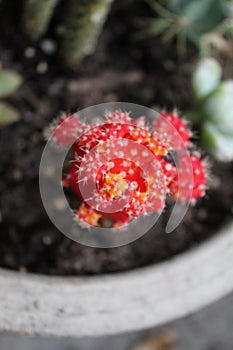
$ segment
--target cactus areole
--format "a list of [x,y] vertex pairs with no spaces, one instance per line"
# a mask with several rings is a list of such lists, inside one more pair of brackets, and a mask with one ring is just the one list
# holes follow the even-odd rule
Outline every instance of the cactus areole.
[[[61,147],[68,146],[74,138],[72,161],[68,172],[62,180],[62,184],[71,188],[81,201],[80,207],[76,210],[75,215],[77,222],[83,227],[100,226],[107,223],[116,228],[125,227],[133,219],[143,215],[161,212],[165,207],[168,196],[180,202],[194,202],[200,197],[205,196],[206,184],[206,170],[200,154],[196,150],[191,140],[192,134],[184,120],[180,119],[176,112],[170,113],[162,112],[152,125],[148,126],[147,122],[143,116],[133,120],[128,112],[117,110],[105,115],[102,122],[91,125],[81,122],[77,115],[64,115],[53,128],[51,137],[55,144]],[[187,161],[191,167],[191,173],[187,171]],[[172,158],[176,153],[177,162]]]

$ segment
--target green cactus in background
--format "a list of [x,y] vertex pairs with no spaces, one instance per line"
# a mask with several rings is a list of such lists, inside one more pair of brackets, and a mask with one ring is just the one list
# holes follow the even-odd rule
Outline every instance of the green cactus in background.
[[53,13],[55,7],[59,0],[24,0],[24,10],[22,22],[22,25],[25,32],[32,40],[36,40],[42,35],[46,32],[48,26]]
[[213,58],[208,57],[200,60],[197,65],[193,73],[192,80],[192,87],[197,102],[198,110],[195,114],[199,116],[199,122],[201,126],[202,139],[205,146],[213,157],[220,161],[233,161],[233,80],[221,81],[222,71],[220,64]]
[[[21,76],[17,73],[11,70],[2,69],[1,64],[0,66],[0,99],[9,97],[14,91],[16,91],[22,82],[22,80]],[[19,118],[19,114],[17,110],[9,105],[8,103],[0,101],[0,127],[14,122],[18,120]]]
[[[100,34],[113,0],[67,0],[61,3],[62,16],[60,16],[62,22],[58,24],[57,31],[61,39],[61,55],[67,64],[75,68],[80,60],[86,55],[91,54],[95,49],[99,35]],[[25,4],[23,18],[23,27],[26,34],[33,40],[37,40],[41,35],[45,33],[53,14],[55,8],[59,0],[24,0]]]
[[62,39],[61,53],[65,60],[69,65],[74,66],[78,63],[83,56],[93,53],[97,43],[98,38],[108,13],[112,0],[69,0],[64,11],[63,22],[59,29],[59,33]]
[[187,41],[191,42],[197,47],[200,52],[208,52],[211,46],[223,51],[229,51],[229,46],[225,36],[233,33],[233,0],[164,0],[160,1],[154,0],[147,0],[157,16],[154,18],[148,18],[143,21],[146,32],[155,35],[162,35],[165,43],[174,38],[177,38],[177,48],[178,52],[182,57],[186,52],[186,45]]

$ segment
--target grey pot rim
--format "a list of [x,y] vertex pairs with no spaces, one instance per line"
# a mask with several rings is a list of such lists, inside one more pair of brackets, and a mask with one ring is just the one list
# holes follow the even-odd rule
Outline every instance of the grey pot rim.
[[222,298],[233,290],[233,220],[219,230],[217,234],[198,246],[166,261],[137,269],[113,274],[82,277],[65,277],[47,276],[16,272],[0,269],[0,330],[22,334],[59,337],[73,337],[100,336],[138,330],[161,325],[172,320],[186,316]]

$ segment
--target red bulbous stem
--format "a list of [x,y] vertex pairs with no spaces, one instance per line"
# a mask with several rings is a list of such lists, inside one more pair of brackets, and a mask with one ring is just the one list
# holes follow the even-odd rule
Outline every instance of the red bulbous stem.
[[[195,201],[200,197],[204,196],[206,189],[206,169],[200,155],[192,150],[194,146],[191,140],[192,134],[184,120],[180,119],[176,112],[170,113],[163,112],[155,121],[150,129],[147,125],[146,120],[142,117],[132,121],[129,114],[118,110],[105,116],[102,124],[94,125],[87,125],[80,122],[76,115],[63,116],[53,129],[52,139],[59,146],[67,146],[73,143],[73,153],[71,165],[68,173],[63,180],[63,185],[70,187],[79,198],[82,203],[76,214],[76,218],[80,225],[87,227],[102,225],[105,219],[109,217],[113,227],[121,227],[126,225],[134,218],[153,212],[161,212],[165,206],[167,194],[170,194],[175,200],[184,201]],[[91,187],[94,183],[94,192],[92,202],[83,193],[83,186]],[[103,208],[112,208],[110,204],[118,203],[121,199],[122,205],[120,209],[107,211]],[[174,151],[178,154],[178,164],[169,159],[169,155]],[[185,176],[189,162],[192,176]],[[151,154],[155,162],[151,162]],[[130,148],[132,143],[136,147]],[[149,164],[151,168],[148,174]]]

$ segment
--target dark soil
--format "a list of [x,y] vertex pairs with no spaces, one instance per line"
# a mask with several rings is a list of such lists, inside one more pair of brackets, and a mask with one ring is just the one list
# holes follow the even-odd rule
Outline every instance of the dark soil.
[[18,70],[24,77],[24,84],[9,100],[21,113],[21,121],[0,130],[0,147],[1,151],[0,166],[0,266],[18,270],[26,270],[39,273],[69,275],[74,274],[90,274],[126,270],[166,259],[194,246],[216,233],[221,226],[230,219],[233,199],[232,166],[224,164],[214,164],[209,184],[210,188],[206,197],[198,202],[196,206],[189,209],[185,219],[172,235],[163,234],[169,215],[169,207],[165,212],[154,229],[136,242],[123,247],[111,249],[96,249],[83,246],[68,239],[55,228],[49,220],[41,202],[38,184],[38,168],[44,145],[43,130],[62,110],[75,111],[94,104],[112,101],[126,101],[148,106],[158,105],[170,109],[177,105],[182,111],[191,107],[191,99],[188,79],[194,58],[191,50],[188,58],[184,61],[179,61],[176,56],[174,46],[165,48],[158,39],[138,40],[132,18],[141,14],[147,14],[148,8],[140,1],[136,2],[120,0],[116,1],[114,7],[100,39],[95,55],[84,60],[76,72],[65,68],[59,60],[56,49],[52,55],[45,52],[45,39],[50,39],[57,45],[55,31],[56,21],[53,22],[47,35],[35,45],[29,42],[20,32],[19,14],[21,10],[21,2],[14,0],[10,1],[4,0],[0,5],[1,14],[0,29],[0,59],[4,66]]

